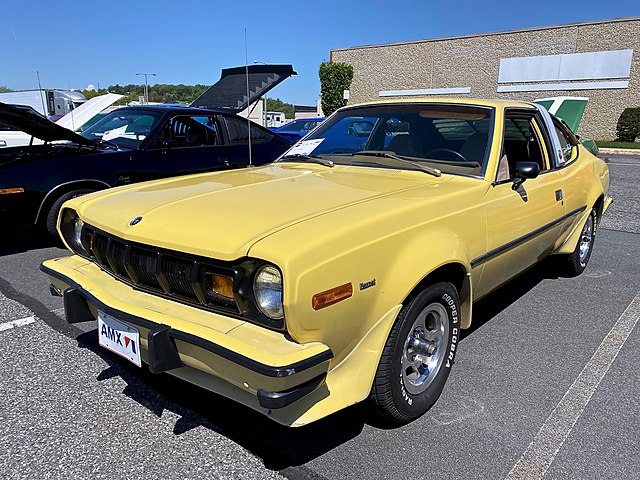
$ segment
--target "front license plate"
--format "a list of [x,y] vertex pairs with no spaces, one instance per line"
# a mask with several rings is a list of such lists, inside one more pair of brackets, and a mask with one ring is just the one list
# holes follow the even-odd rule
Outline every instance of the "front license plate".
[[139,331],[136,329],[127,325],[113,317],[99,310],[98,313],[98,325],[99,345],[127,359],[139,367],[141,366],[139,339]]

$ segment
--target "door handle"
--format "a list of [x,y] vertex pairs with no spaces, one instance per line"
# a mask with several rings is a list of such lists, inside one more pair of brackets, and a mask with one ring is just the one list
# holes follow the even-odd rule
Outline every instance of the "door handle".
[[6,147],[7,145],[6,141],[2,140],[0,140],[0,147]]
[[563,193],[561,189],[555,191],[555,195],[556,201],[562,201],[563,199]]

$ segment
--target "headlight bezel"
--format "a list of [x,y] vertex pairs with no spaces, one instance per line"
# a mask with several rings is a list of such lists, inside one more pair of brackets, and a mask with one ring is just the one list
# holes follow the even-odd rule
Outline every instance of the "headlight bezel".
[[88,258],[89,254],[86,249],[83,243],[83,233],[85,225],[84,221],[80,218],[75,210],[70,208],[66,208],[61,211],[59,222],[59,229],[63,240],[66,246],[75,254]]
[[[252,289],[253,296],[257,307],[262,314],[274,321],[280,321],[284,319],[284,298],[283,300],[284,285],[282,273],[275,265],[265,263],[256,269],[253,276]],[[275,303],[275,305],[270,307],[262,305],[269,302]],[[277,281],[270,281],[265,277],[270,276]],[[267,298],[269,297],[278,297],[276,298]]]

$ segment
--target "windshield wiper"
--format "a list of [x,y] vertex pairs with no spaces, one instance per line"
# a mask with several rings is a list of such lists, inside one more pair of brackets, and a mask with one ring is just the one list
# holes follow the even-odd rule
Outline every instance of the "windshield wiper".
[[352,154],[352,156],[358,155],[367,156],[386,158],[392,159],[403,163],[412,165],[420,170],[430,174],[439,178],[442,174],[441,170],[431,167],[426,166],[399,156],[393,154],[386,151],[370,150],[364,150]]
[[334,162],[330,160],[315,156],[303,154],[294,154],[290,155],[282,156],[282,159],[303,159],[307,160],[329,167],[334,167]]
[[102,146],[109,147],[117,150],[117,149],[121,148],[116,143],[106,140],[100,139],[96,141]]

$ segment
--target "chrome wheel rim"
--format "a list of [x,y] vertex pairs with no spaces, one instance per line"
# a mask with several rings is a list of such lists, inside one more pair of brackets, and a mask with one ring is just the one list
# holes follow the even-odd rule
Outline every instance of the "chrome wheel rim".
[[445,356],[449,333],[449,319],[448,312],[441,303],[432,303],[424,308],[413,323],[404,342],[401,361],[402,365],[402,377],[403,385],[409,393],[416,395],[425,391],[433,381],[442,365]]
[[585,267],[587,257],[591,248],[593,233],[594,222],[593,215],[590,215],[582,231],[580,239],[579,254],[579,258],[581,266]]

